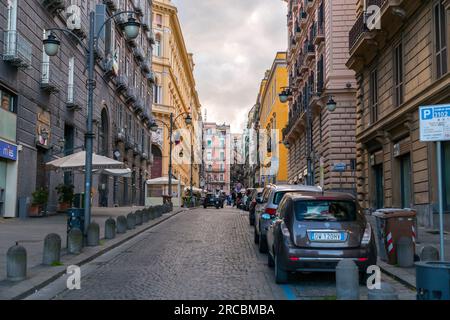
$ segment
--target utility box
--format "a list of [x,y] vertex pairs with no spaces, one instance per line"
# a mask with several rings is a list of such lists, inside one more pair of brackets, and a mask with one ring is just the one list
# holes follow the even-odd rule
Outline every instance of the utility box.
[[389,264],[393,265],[397,264],[397,254],[396,250],[399,239],[403,237],[411,237],[413,243],[414,251],[415,253],[416,231],[416,211],[411,209],[386,208],[384,209],[380,209],[372,214],[376,218],[377,234],[379,246],[378,251],[381,260],[385,261]]

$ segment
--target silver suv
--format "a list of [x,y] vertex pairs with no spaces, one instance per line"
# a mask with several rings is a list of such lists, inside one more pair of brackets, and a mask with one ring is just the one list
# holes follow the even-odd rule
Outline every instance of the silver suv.
[[266,234],[271,222],[276,217],[276,211],[281,200],[286,193],[305,192],[322,192],[321,187],[301,185],[274,185],[272,184],[265,187],[263,193],[261,203],[256,206],[255,213],[255,221],[254,240],[258,245],[260,253],[267,253],[267,245]]

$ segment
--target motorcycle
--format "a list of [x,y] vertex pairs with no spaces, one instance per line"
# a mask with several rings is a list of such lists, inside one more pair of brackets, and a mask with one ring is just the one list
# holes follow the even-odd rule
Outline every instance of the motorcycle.
[[219,209],[221,206],[221,202],[219,197],[216,197],[215,200],[215,205],[216,209]]

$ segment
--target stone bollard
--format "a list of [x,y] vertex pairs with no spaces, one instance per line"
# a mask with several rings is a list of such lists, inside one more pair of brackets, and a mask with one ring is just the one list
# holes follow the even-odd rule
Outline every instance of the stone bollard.
[[149,209],[150,219],[153,220],[156,218],[156,207],[150,207]]
[[354,262],[350,259],[343,259],[337,264],[336,269],[336,286],[337,300],[359,300],[359,272],[358,268]]
[[129,213],[127,216],[127,229],[130,230],[135,228],[136,218],[135,219],[135,214],[133,213]]
[[414,266],[414,244],[411,238],[409,237],[402,237],[398,240],[397,245],[397,262],[399,267],[403,267],[405,268]]
[[380,282],[380,289],[374,289],[368,290],[368,300],[398,300],[399,298],[397,293],[393,287],[389,284],[384,282]]
[[439,253],[438,249],[433,246],[432,246],[426,245],[428,246],[424,246],[420,251],[419,258],[420,256],[420,261],[438,261],[439,259]]
[[142,211],[139,210],[135,212],[135,222],[136,226],[142,225]]
[[83,244],[83,235],[81,230],[77,228],[74,228],[69,231],[67,241],[67,250],[69,254],[77,254],[81,253],[82,248]]
[[43,259],[43,264],[46,265],[51,265],[55,263],[59,263],[60,262],[61,252],[61,237],[57,234],[52,233],[47,235],[44,240]]
[[115,220],[110,217],[110,218],[105,221],[105,239],[114,239],[116,235],[116,224]]
[[89,224],[87,231],[87,246],[98,246],[99,244],[100,236],[99,225],[95,222],[93,222]]
[[149,210],[147,209],[145,209],[142,214],[142,221],[143,223],[147,223],[150,220],[149,215]]
[[11,281],[20,281],[26,279],[27,263],[27,253],[25,248],[17,243],[8,249],[7,254],[7,279]]
[[124,216],[122,215],[117,217],[117,233],[120,234],[126,233],[127,229],[127,218]]

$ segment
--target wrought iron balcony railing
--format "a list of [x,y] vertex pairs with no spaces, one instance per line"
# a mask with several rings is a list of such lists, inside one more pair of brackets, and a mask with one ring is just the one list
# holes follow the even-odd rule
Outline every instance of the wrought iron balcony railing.
[[22,35],[15,30],[8,30],[4,32],[3,61],[10,63],[10,64],[19,68],[27,68],[31,66],[32,62],[32,47],[31,43],[26,40]]

